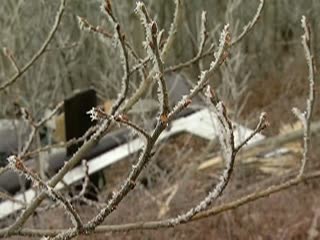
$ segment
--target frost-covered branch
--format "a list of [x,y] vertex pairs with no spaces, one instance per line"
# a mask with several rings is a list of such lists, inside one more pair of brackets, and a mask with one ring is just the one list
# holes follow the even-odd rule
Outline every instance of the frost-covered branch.
[[34,64],[42,55],[46,50],[48,46],[52,40],[61,22],[62,16],[64,12],[66,3],[66,0],[60,0],[60,5],[56,15],[54,23],[47,37],[40,48],[23,67],[19,68],[16,72],[11,78],[0,85],[0,92],[16,82],[25,72],[29,70],[30,67],[34,65]]
[[250,20],[248,24],[243,28],[243,30],[239,36],[232,41],[231,45],[234,45],[238,43],[251,31],[258,21],[261,16],[261,14],[265,4],[265,0],[260,0],[260,3],[255,14],[252,19],[253,20]]
[[83,225],[81,219],[79,215],[70,202],[52,187],[50,186],[45,182],[35,173],[27,168],[19,157],[13,155],[8,157],[9,167],[13,170],[24,175],[27,179],[30,179],[37,187],[37,185],[41,187],[47,195],[63,204],[67,212],[71,217],[72,221],[76,227],[77,231],[81,231],[83,227]]
[[176,5],[174,14],[173,21],[170,28],[168,35],[168,37],[162,49],[161,54],[161,58],[163,59],[167,59],[171,49],[173,46],[176,39],[177,34],[182,20],[182,9],[184,4],[184,0],[175,0],[175,5]]
[[111,2],[107,0],[102,7],[102,11],[104,11],[107,15],[109,17],[109,21],[113,24],[115,29],[116,37],[120,50],[120,55],[121,63],[123,67],[123,76],[121,82],[121,88],[120,93],[119,93],[115,103],[113,105],[110,111],[112,115],[116,113],[116,111],[122,104],[126,98],[128,93],[129,85],[129,77],[130,79],[129,71],[130,73],[129,61],[128,50],[127,52],[125,37],[124,33],[122,33],[120,25],[117,20],[115,16],[113,14],[112,9]]
[[309,77],[308,75],[309,85],[309,95],[307,99],[306,110],[303,112],[296,108],[291,109],[293,112],[300,121],[302,122],[304,130],[304,138],[303,136],[304,147],[303,156],[301,162],[301,166],[299,172],[298,177],[301,177],[304,173],[307,161],[308,161],[310,148],[310,144],[311,130],[310,130],[313,111],[315,99],[315,68],[314,59],[311,50],[311,31],[309,27],[305,16],[303,16],[301,20],[302,26],[304,33],[302,36],[302,44],[305,55],[306,60],[308,67]]

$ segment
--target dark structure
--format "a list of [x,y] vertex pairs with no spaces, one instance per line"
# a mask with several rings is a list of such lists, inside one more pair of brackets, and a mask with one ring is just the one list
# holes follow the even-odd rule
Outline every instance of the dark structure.
[[[75,94],[75,95],[65,100],[64,105],[65,119],[66,141],[68,141],[74,138],[79,138],[84,135],[89,128],[94,124],[87,113],[93,107],[97,106],[97,102],[96,93],[93,89],[89,89]],[[81,143],[75,144],[71,146],[67,147],[67,156],[72,156],[78,149],[81,145]]]
[[[65,127],[66,141],[79,138],[85,134],[89,128],[93,126],[95,122],[91,121],[90,116],[86,113],[92,108],[97,106],[97,100],[96,93],[93,89],[89,89],[77,93],[71,97],[65,100],[64,104],[65,120]],[[104,186],[105,179],[102,171],[90,175],[90,181],[94,186],[89,186],[85,195],[88,198],[92,200],[98,200],[97,195],[98,194],[97,190]],[[83,143],[80,143],[69,146],[66,150],[66,154],[68,158],[72,156],[80,148]],[[82,185],[75,185],[75,192],[81,191]]]

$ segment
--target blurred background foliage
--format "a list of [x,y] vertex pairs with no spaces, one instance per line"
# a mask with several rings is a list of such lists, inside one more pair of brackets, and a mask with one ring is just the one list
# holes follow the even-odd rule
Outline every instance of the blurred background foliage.
[[[69,0],[59,29],[45,54],[38,61],[21,79],[0,96],[1,107],[0,112],[1,117],[13,117],[13,101],[17,101],[32,111],[35,116],[41,116],[45,109],[53,106],[64,97],[69,96],[73,91],[91,86],[95,88],[104,99],[115,98],[120,82],[122,71],[117,51],[112,40],[107,40],[89,32],[80,30],[78,24],[77,15],[86,18],[91,24],[103,26],[107,31],[112,32],[112,27],[108,25],[106,17],[100,10],[100,1],[94,0]],[[266,5],[260,20],[252,32],[231,53],[231,58],[235,57],[235,62],[242,62],[237,65],[233,75],[233,82],[240,83],[246,77],[246,84],[253,84],[257,81],[266,80],[276,75],[279,81],[288,81],[295,76],[294,70],[304,69],[305,63],[300,43],[302,31],[300,21],[302,15],[306,15],[313,29],[313,47],[318,59],[320,55],[320,40],[319,36],[320,28],[320,0],[301,1],[283,0],[267,0]],[[243,27],[253,16],[260,1],[244,0],[205,0],[189,1],[185,0],[184,13],[178,34],[178,38],[172,50],[170,60],[165,64],[176,64],[190,59],[197,54],[201,11],[207,11],[209,36],[212,43],[217,43],[220,31],[225,23],[230,23],[232,36],[240,33]],[[11,49],[20,67],[26,63],[43,42],[51,28],[59,4],[59,0],[2,0],[0,11],[0,47]],[[122,0],[113,1],[113,8],[120,23],[126,33],[126,37],[141,57],[146,56],[141,44],[144,38],[143,30],[134,11],[136,1]],[[152,16],[156,19],[160,27],[168,31],[172,20],[175,5],[173,0],[146,0],[145,3],[151,11]],[[0,58],[0,82],[3,82],[15,72],[2,52]],[[192,81],[196,81],[201,68],[207,66],[211,58],[209,57],[200,63],[183,71]],[[132,90],[140,81],[138,74],[132,81]],[[223,77],[214,80],[216,84],[223,89]],[[221,74],[227,70],[222,68]],[[228,67],[234,70],[232,64]]]

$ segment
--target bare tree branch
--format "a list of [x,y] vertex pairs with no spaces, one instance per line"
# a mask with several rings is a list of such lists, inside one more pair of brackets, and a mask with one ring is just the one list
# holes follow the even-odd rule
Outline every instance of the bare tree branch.
[[53,38],[59,26],[65,9],[66,1],[67,0],[60,0],[60,5],[55,18],[55,21],[47,37],[40,48],[31,58],[28,62],[7,81],[0,85],[0,92],[16,82],[35,62],[39,59],[46,50],[48,46]]
[[265,3],[265,1],[264,0],[260,0],[260,3],[257,9],[256,13],[252,19],[243,29],[243,31],[237,38],[232,41],[231,45],[234,45],[240,42],[253,28],[258,21],[261,15],[261,13],[264,7]]
[[302,123],[304,128],[304,148],[303,157],[301,161],[301,167],[299,171],[298,177],[301,177],[303,175],[309,156],[310,147],[311,127],[311,123],[315,99],[315,89],[314,85],[315,85],[314,79],[315,73],[315,66],[313,57],[311,51],[311,32],[307,25],[308,24],[306,20],[305,16],[303,16],[301,21],[303,30],[304,30],[304,34],[302,37],[302,43],[308,67],[309,73],[308,80],[309,78],[309,95],[307,101],[307,105],[306,109],[303,113],[299,110],[297,108],[293,108],[293,112]]

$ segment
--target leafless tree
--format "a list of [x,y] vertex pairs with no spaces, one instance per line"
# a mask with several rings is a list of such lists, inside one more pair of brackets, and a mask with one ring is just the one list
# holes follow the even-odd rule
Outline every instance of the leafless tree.
[[[232,209],[296,185],[301,182],[320,177],[320,171],[306,173],[305,169],[309,156],[312,114],[315,96],[314,80],[315,76],[315,66],[311,48],[311,33],[306,18],[302,17],[302,25],[304,32],[302,43],[309,70],[309,93],[306,110],[302,111],[294,107],[293,112],[303,124],[304,130],[304,151],[299,174],[284,181],[241,197],[231,202],[227,202],[211,208],[211,204],[221,196],[226,188],[233,173],[235,160],[238,154],[249,140],[268,126],[267,113],[261,113],[260,117],[252,134],[237,146],[234,139],[234,129],[225,104],[218,98],[211,80],[221,66],[225,67],[230,59],[228,52],[246,37],[256,25],[263,10],[265,2],[261,0],[253,17],[245,26],[240,34],[234,36],[230,31],[229,23],[223,27],[217,44],[209,37],[206,12],[202,12],[199,36],[197,44],[197,53],[187,61],[176,64],[171,64],[170,53],[178,40],[178,35],[181,24],[182,7],[187,3],[182,0],[176,0],[173,21],[166,37],[153,17],[154,13],[150,12],[143,2],[137,2],[135,11],[139,18],[144,31],[143,47],[145,51],[143,55],[137,52],[130,39],[130,35],[125,33],[124,27],[119,20],[111,2],[107,0],[102,3],[101,9],[113,31],[108,31],[102,26],[96,26],[86,18],[78,16],[80,28],[97,35],[107,42],[112,42],[116,47],[120,63],[116,65],[122,69],[121,85],[117,97],[109,113],[98,108],[94,108],[88,112],[93,120],[98,120],[98,124],[90,131],[92,135],[53,177],[46,181],[26,166],[25,159],[31,156],[35,156],[48,146],[33,149],[32,144],[40,127],[56,113],[61,108],[62,103],[57,104],[51,114],[39,120],[23,107],[21,110],[24,120],[29,123],[31,131],[30,135],[23,148],[18,154],[8,157],[8,167],[30,179],[41,191],[25,208],[13,224],[0,230],[0,237],[20,236],[39,237],[46,239],[71,239],[78,236],[111,231],[123,231],[167,228],[209,217]],[[194,97],[204,90],[214,116],[218,121],[219,141],[225,166],[218,182],[199,203],[175,217],[156,221],[137,222],[118,225],[103,225],[103,221],[109,216],[136,186],[138,178],[153,157],[153,150],[159,137],[163,133],[175,116],[190,105]],[[132,130],[144,141],[144,145],[136,162],[132,165],[131,169],[120,188],[116,190],[110,200],[105,204],[101,206],[97,214],[85,223],[72,203],[74,199],[68,198],[54,188],[72,168],[82,161],[84,156],[106,133],[112,123],[118,123]],[[1,80],[0,94],[4,94],[11,88],[20,81],[25,81],[27,85],[33,80],[22,78],[28,71],[39,64],[42,57],[48,50],[57,30],[62,23],[63,15],[66,10],[68,1],[61,0],[53,23],[47,37],[37,51],[23,64],[18,64],[15,55],[10,50],[6,49],[5,54],[15,73],[6,80]],[[37,229],[23,228],[26,222],[47,197],[51,198],[64,207],[73,224],[70,229]],[[202,70],[195,84],[186,96],[181,96],[181,100],[173,107],[170,107],[166,77],[168,73],[180,70],[200,61],[205,57],[210,58],[210,65]],[[158,113],[155,126],[150,130],[131,120],[128,112],[156,83],[158,91]],[[130,81],[135,73],[141,78],[139,87],[134,91],[130,91]],[[84,198],[84,191],[89,183],[87,177],[82,190],[76,198]],[[83,167],[87,169],[86,161]]]

